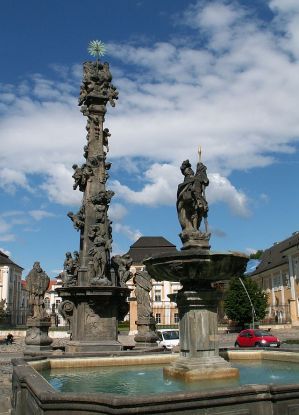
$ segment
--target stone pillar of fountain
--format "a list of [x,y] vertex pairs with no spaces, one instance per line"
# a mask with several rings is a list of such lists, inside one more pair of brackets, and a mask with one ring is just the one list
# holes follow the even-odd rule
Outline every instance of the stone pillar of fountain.
[[[166,375],[183,378],[187,380],[236,377],[240,373],[219,355],[217,327],[217,293],[212,287],[212,283],[221,280],[227,280],[232,277],[240,276],[244,273],[248,257],[239,253],[214,253],[210,251],[207,215],[208,211],[208,204],[205,195],[205,188],[209,183],[206,171],[206,166],[199,160],[195,174],[188,159],[181,164],[181,171],[184,176],[184,182],[178,185],[177,204],[178,218],[182,228],[180,236],[183,244],[182,251],[177,253],[157,255],[144,261],[148,271],[154,279],[159,280],[180,281],[182,288],[177,294],[169,296],[171,300],[177,303],[180,320],[180,357],[169,367],[163,368]],[[201,221],[204,220],[204,231],[200,230]]]
[[[219,355],[218,329],[217,320],[217,313],[207,309],[210,305],[205,303],[204,298],[206,294],[210,299],[215,296],[212,290],[208,291],[185,291],[183,288],[176,296],[180,319],[180,358],[172,365],[164,368],[164,373],[171,376],[184,378],[188,380],[219,378],[235,377],[239,374],[238,369],[232,368],[230,364],[221,357]],[[171,301],[175,300],[175,295],[170,295]],[[218,301],[215,297],[214,301]]]
[[106,184],[111,163],[106,159],[109,148],[109,141],[110,133],[108,128],[104,128],[104,119],[108,102],[114,107],[119,94],[111,82],[112,78],[108,63],[97,62],[85,62],[83,66],[83,80],[80,91],[79,103],[83,115],[87,117],[87,142],[85,146],[83,155],[86,160],[81,166],[73,165],[74,190],[79,189],[83,194],[81,207],[77,213],[69,212],[68,214],[76,230],[80,231],[80,250],[73,253],[67,252],[64,264],[63,287],[56,290],[63,300],[60,306],[59,311],[70,325],[71,339],[66,351],[73,352],[112,350],[121,350],[121,345],[118,341],[118,320],[123,318],[128,310],[127,297],[130,291],[126,286],[126,282],[131,276],[129,269],[132,260],[126,256],[110,258],[110,254],[112,247],[112,223],[108,217],[109,204],[114,193],[106,188]]

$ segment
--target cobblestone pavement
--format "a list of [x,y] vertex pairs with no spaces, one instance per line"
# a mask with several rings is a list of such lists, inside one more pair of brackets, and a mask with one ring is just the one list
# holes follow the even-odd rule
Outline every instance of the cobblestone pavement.
[[[15,342],[11,345],[7,345],[0,341],[0,415],[4,415],[10,414],[11,405],[10,401],[11,397],[11,390],[12,368],[11,359],[22,357],[25,346],[24,338],[19,338],[15,338]],[[53,346],[60,346],[64,345],[68,341],[65,339],[54,339]]]
[[[21,357],[23,356],[23,352],[25,347],[24,338],[16,338],[14,343],[10,346],[0,342],[0,415],[5,415],[10,413],[11,382],[12,374],[12,370],[11,359]],[[299,339],[299,328],[292,328],[293,329],[270,330],[273,334],[280,338],[281,342],[285,341],[287,339]],[[219,333],[219,345],[224,348],[229,347],[233,347],[237,334],[235,333]],[[121,335],[119,340],[126,345],[133,342],[132,336]],[[66,339],[54,339],[53,344],[54,347],[64,346],[68,340]]]

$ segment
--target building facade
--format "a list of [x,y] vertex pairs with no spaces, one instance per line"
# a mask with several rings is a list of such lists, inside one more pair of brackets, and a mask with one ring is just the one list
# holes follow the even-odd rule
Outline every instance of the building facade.
[[[143,260],[158,253],[176,252],[176,247],[164,238],[159,236],[156,237],[140,237],[130,248],[128,253],[133,260],[131,271],[134,277],[126,283],[131,290],[131,295],[129,299],[130,309],[129,314],[127,318],[130,322],[130,333],[133,334],[137,332],[137,327],[135,323],[137,319],[137,304],[135,296],[134,276],[137,271],[144,269]],[[152,312],[157,324],[162,326],[165,325],[177,325],[179,321],[178,310],[175,303],[170,301],[168,294],[176,294],[181,287],[180,282],[158,281],[152,280],[152,289],[150,293],[152,308]]]
[[58,295],[56,291],[55,292],[56,288],[58,288],[62,287],[62,279],[60,274],[54,279],[50,280],[49,287],[45,294],[44,300],[47,313],[51,316],[52,324],[52,326],[64,326],[67,324],[66,323],[62,316],[59,314],[58,309],[60,304],[62,300]]
[[299,326],[299,232],[294,232],[290,237],[280,242],[275,242],[272,247],[265,250],[261,257],[261,261],[254,272],[249,275],[268,295],[268,312],[264,323],[281,324],[291,323],[294,326]]
[[4,308],[7,314],[6,322],[11,325],[19,325],[23,324],[22,319],[23,312],[22,305],[23,294],[22,293],[22,284],[21,284],[23,268],[12,261],[9,256],[4,253],[0,250],[0,300],[5,300],[5,304]]

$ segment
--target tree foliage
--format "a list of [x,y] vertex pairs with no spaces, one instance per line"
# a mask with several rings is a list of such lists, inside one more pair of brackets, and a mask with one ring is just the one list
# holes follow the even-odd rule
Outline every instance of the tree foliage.
[[258,250],[254,253],[250,254],[249,258],[252,259],[260,259],[263,253],[263,250]]
[[[252,320],[252,308],[248,297],[239,279],[240,278],[233,278],[230,283],[224,304],[224,309],[227,316],[230,320],[232,320],[242,327],[244,327],[245,323],[250,323]],[[255,321],[263,319],[266,315],[268,295],[260,289],[256,283],[250,278],[243,278],[242,280],[247,290],[255,310]]]
[[5,300],[1,300],[0,303],[0,322],[4,320],[6,316],[6,312],[4,308],[5,306]]

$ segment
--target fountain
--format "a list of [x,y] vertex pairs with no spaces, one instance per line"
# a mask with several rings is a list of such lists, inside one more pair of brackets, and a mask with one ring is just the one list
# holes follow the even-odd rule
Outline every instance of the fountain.
[[[170,296],[171,300],[176,302],[178,307],[180,320],[180,358],[170,366],[164,369],[164,373],[169,376],[178,377],[188,380],[235,377],[239,375],[238,369],[232,367],[230,363],[219,356],[219,351],[217,329],[217,293],[212,287],[213,282],[243,275],[248,259],[245,255],[238,253],[216,253],[210,251],[208,225],[208,205],[205,195],[205,189],[209,182],[206,172],[206,167],[201,161],[201,151],[199,151],[199,159],[195,174],[188,159],[181,164],[181,171],[184,177],[183,183],[179,184],[177,194],[177,211],[182,230],[180,235],[183,245],[181,253],[161,254],[145,260],[146,269],[155,280],[181,281],[182,288],[178,293]],[[199,228],[203,219],[205,227],[204,232]]]
[[[151,352],[123,351],[117,337],[117,322],[127,311],[126,297],[130,294],[125,282],[131,277],[130,270],[131,259],[125,255],[110,257],[112,239],[111,222],[108,218],[108,208],[113,193],[105,188],[110,164],[106,159],[109,148],[109,130],[103,126],[107,102],[113,106],[118,93],[111,83],[111,76],[108,63],[101,63],[97,58],[97,62],[86,62],[83,67],[84,73],[79,102],[83,115],[87,116],[87,143],[84,149],[85,163],[80,167],[74,165],[74,189],[78,187],[84,196],[79,213],[68,212],[69,216],[80,233],[80,250],[73,253],[67,252],[64,264],[63,287],[58,291],[63,300],[60,310],[70,326],[71,340],[64,354],[55,355],[45,351],[52,339],[37,344],[42,356],[13,359],[12,400],[12,415],[67,413],[85,415],[93,413],[102,414],[180,414],[255,415],[276,414],[283,415],[299,413],[299,385],[252,384],[239,386],[235,382],[239,371],[229,363],[235,359],[252,360],[299,363],[299,355],[293,352],[256,350],[252,351],[228,351],[220,356],[217,338],[217,323],[216,314],[217,292],[212,289],[212,282],[242,275],[247,261],[246,255],[231,252],[219,253],[210,251],[208,224],[207,218],[208,206],[205,196],[205,188],[208,184],[206,169],[200,159],[194,174],[188,159],[183,163],[181,169],[185,180],[178,188],[177,209],[182,231],[180,235],[183,245],[181,252],[157,255],[146,261],[147,270],[156,280],[163,279],[182,282],[182,289],[173,299],[178,305],[180,317],[181,345],[181,354],[153,353],[154,348],[147,348]],[[135,393],[125,396],[118,393],[109,384],[104,392],[91,393],[89,386],[90,378],[85,381],[75,372],[76,368],[131,367],[138,367],[159,365],[163,367],[168,383],[186,381],[182,389],[170,389],[162,391],[154,375],[148,381],[155,390],[147,392],[147,385],[141,396]],[[136,277],[136,283],[142,291],[139,305],[137,342],[142,345],[155,342],[152,317],[145,302],[148,298],[149,277],[145,272]],[[61,392],[51,386],[41,374],[43,370],[53,370],[59,368],[64,372],[71,370],[71,375],[79,380],[76,391]],[[219,387],[209,390],[203,388],[196,382],[207,378],[222,382]],[[38,322],[34,331],[45,332],[50,323]],[[39,303],[41,294],[33,289]],[[205,226],[204,231],[199,230],[202,220]],[[137,376],[146,375],[140,369]],[[228,377],[231,386],[227,388]],[[39,307],[35,315],[42,311]],[[122,391],[127,393],[123,384]]]

